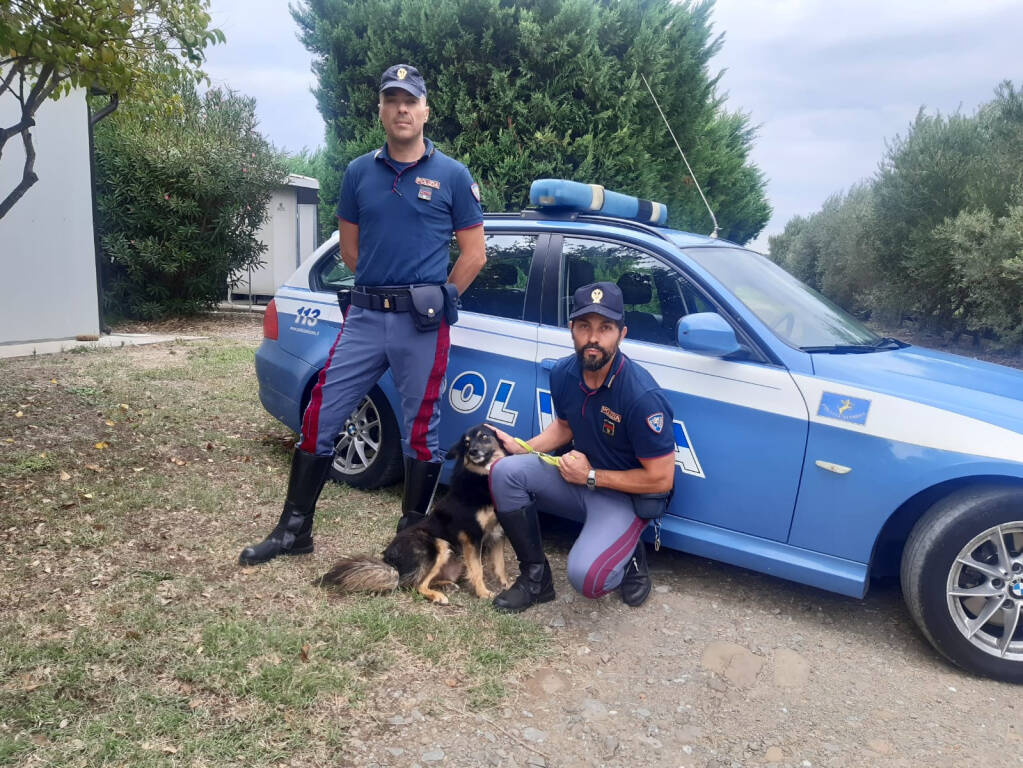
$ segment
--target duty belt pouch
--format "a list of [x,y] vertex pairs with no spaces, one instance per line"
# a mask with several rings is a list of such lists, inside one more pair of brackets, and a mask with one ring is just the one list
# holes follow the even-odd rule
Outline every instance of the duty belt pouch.
[[352,297],[352,292],[350,288],[343,288],[337,291],[337,298],[340,309],[341,309],[342,317],[344,317],[351,303]]
[[438,329],[445,314],[445,293],[443,287],[439,285],[421,285],[409,287],[409,293],[412,306],[411,313],[416,329],[420,332],[430,332]]
[[655,493],[633,494],[632,499],[635,513],[637,517],[646,520],[661,518],[665,513],[671,498],[673,491],[669,491],[662,493]]
[[446,283],[443,287],[445,297],[444,306],[445,316],[449,326],[457,323],[458,319],[458,312],[460,304],[458,289],[453,283]]

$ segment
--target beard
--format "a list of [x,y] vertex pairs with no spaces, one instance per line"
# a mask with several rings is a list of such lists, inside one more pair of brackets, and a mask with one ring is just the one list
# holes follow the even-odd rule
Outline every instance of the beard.
[[[576,355],[582,369],[590,371],[598,371],[610,362],[617,350],[609,350],[605,349],[596,344],[589,344],[576,349]],[[600,354],[591,358],[586,355],[587,350],[595,350]]]

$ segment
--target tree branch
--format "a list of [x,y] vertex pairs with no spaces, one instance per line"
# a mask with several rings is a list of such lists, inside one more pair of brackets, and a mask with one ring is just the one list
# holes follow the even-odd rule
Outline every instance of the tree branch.
[[21,133],[25,150],[25,161],[22,180],[7,196],[0,204],[0,219],[2,219],[6,214],[38,180],[38,176],[34,173],[34,164],[36,155],[30,131],[26,129]]

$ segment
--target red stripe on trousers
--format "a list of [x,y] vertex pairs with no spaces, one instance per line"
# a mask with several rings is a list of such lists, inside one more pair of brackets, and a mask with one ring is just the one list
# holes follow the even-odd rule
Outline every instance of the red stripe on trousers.
[[602,597],[607,591],[598,591],[595,585],[603,583],[607,576],[614,568],[616,560],[621,557],[621,553],[625,548],[629,552],[634,551],[640,535],[648,522],[637,517],[618,540],[617,540],[595,560],[588,571],[583,584],[583,595],[592,598]]
[[349,306],[345,311],[342,327],[330,351],[326,362],[318,377],[317,382],[312,391],[310,401],[303,416],[302,433],[303,439],[298,449],[315,455],[318,433],[318,425],[320,409],[322,404],[322,388],[336,349],[340,341],[346,325]]
[[439,395],[440,387],[446,368],[449,349],[449,327],[447,322],[443,322],[438,330],[436,351],[434,361],[421,404],[413,423],[410,438],[410,445],[416,454],[416,458],[421,461],[428,461],[433,457],[426,445],[426,437],[436,401]]

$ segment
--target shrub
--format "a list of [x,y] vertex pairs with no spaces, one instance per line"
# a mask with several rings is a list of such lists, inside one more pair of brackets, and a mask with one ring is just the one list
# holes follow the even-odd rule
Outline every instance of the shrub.
[[214,88],[201,95],[185,80],[162,86],[157,100],[126,105],[97,127],[96,140],[98,203],[103,260],[104,306],[110,315],[147,319],[191,313],[214,305],[225,293],[228,279],[259,262],[266,247],[255,238],[266,217],[266,207],[274,187],[283,182],[286,172],[282,159],[256,129],[253,99]]

